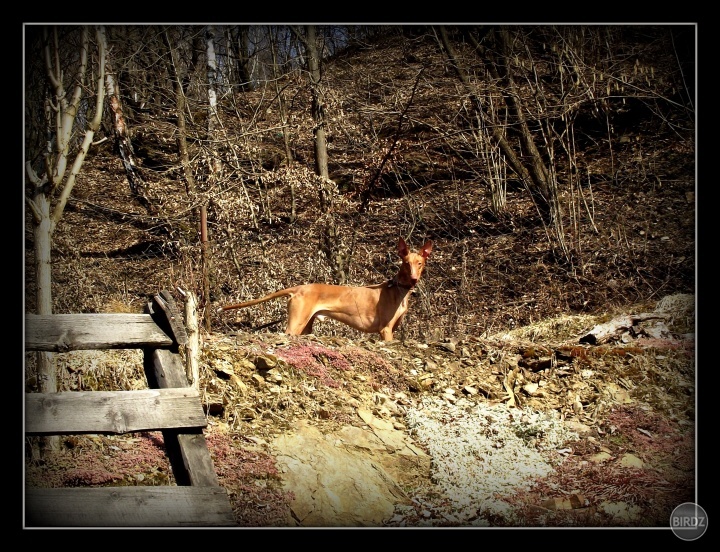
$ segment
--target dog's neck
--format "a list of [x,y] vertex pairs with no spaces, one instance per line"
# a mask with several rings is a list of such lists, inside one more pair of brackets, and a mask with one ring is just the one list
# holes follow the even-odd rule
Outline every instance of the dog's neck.
[[387,282],[387,287],[398,287],[409,291],[414,289],[414,285],[409,285],[401,283],[398,277],[398,275],[397,275]]

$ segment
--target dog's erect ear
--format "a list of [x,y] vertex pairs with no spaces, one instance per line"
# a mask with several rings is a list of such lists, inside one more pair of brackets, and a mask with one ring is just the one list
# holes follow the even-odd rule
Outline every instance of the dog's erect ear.
[[426,241],[422,248],[421,252],[423,257],[426,258],[429,256],[432,250],[433,245],[432,241],[428,240],[429,241]]
[[399,256],[404,258],[405,257],[409,254],[409,251],[406,243],[402,237],[400,237],[398,243],[398,252]]

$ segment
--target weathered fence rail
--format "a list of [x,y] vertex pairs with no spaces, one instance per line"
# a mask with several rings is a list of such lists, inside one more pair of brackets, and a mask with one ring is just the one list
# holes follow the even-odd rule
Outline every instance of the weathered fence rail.
[[150,389],[122,391],[76,391],[57,393],[25,393],[25,431],[27,435],[96,434],[120,434],[141,431],[162,431],[166,448],[177,486],[94,487],[90,488],[25,488],[25,526],[30,527],[86,526],[91,527],[154,527],[170,526],[183,527],[232,526],[236,524],[227,493],[219,484],[203,432],[207,423],[197,391],[189,386],[177,347],[187,340],[178,310],[170,294],[164,290],[148,304],[148,314],[91,314],[25,315],[25,345],[27,350],[64,352],[85,349],[144,349],[144,368]]

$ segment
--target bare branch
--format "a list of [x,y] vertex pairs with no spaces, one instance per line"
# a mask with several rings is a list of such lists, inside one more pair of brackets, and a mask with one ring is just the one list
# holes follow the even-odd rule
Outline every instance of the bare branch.
[[[70,174],[63,188],[57,204],[53,211],[52,219],[53,227],[60,219],[64,210],[75,183],[76,178],[79,173],[88,151],[92,143],[95,132],[99,129],[102,118],[102,113],[104,98],[104,80],[106,53],[106,39],[104,27],[98,26],[96,29],[96,36],[98,44],[98,74],[96,88],[96,106],[95,115],[87,130],[82,144],[73,164]],[[84,48],[85,55],[87,57],[87,49]]]

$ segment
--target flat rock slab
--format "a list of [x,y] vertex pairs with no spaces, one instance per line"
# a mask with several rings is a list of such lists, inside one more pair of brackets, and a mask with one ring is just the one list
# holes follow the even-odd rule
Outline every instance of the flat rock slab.
[[377,527],[392,516],[396,504],[409,502],[396,480],[409,469],[429,470],[429,457],[410,443],[402,432],[382,427],[380,437],[374,433],[372,424],[367,429],[354,426],[345,426],[335,433],[324,434],[306,421],[296,423],[292,431],[276,439],[272,444],[285,489],[293,492],[295,497],[290,506],[297,525],[309,527]]

